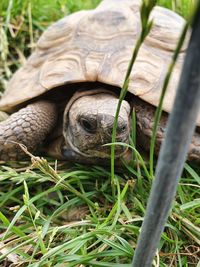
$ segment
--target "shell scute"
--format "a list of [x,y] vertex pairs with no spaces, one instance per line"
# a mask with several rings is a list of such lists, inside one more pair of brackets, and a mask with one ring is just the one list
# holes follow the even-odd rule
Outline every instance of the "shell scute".
[[[93,81],[98,81],[107,84],[114,85],[118,87],[122,86],[128,65],[135,44],[139,36],[141,28],[140,15],[140,0],[103,0],[96,9],[87,11],[80,11],[70,15],[56,22],[43,33],[38,42],[36,50],[29,58],[24,66],[14,74],[12,79],[8,84],[6,91],[0,102],[0,109],[7,111],[11,111],[17,106],[58,86],[71,83]],[[130,77],[129,91],[155,106],[158,105],[164,79],[179,37],[185,22],[183,18],[171,11],[160,7],[155,7],[151,15],[154,23],[150,32],[140,50]],[[164,111],[170,112],[172,107],[174,98],[180,75],[190,33],[188,34],[173,72],[163,106]],[[200,125],[200,114],[197,124]]]

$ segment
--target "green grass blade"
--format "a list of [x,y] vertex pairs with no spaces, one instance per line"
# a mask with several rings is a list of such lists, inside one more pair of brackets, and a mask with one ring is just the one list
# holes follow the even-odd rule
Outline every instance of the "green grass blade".
[[163,86],[162,91],[160,97],[159,104],[156,110],[155,116],[153,129],[152,136],[150,144],[150,174],[153,179],[154,173],[154,149],[156,140],[157,128],[161,117],[162,111],[162,107],[164,99],[167,89],[170,79],[172,73],[179,54],[181,50],[183,44],[189,27],[189,22],[186,22],[180,37],[176,48],[173,55],[171,64],[169,66],[167,73],[165,77]]

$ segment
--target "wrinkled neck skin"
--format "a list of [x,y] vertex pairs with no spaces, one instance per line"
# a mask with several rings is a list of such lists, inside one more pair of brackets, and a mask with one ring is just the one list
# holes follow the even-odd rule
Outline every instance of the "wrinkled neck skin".
[[[113,93],[107,90],[101,89],[95,89],[97,90],[92,90],[80,92],[76,92],[67,105],[64,112],[63,125],[63,130],[64,144],[61,144],[62,149],[61,150],[63,157],[66,160],[77,162],[81,162],[89,164],[107,164],[110,160],[110,146],[103,146],[106,144],[111,143],[114,119],[118,102],[118,97]],[[129,143],[130,127],[130,106],[127,101],[123,101],[118,119],[116,142]],[[127,149],[119,145],[115,145],[115,156],[118,162],[120,157],[126,158],[130,158],[130,154]]]

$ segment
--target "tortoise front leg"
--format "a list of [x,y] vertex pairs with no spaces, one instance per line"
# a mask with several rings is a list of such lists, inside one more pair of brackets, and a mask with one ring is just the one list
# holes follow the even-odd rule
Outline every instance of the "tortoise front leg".
[[[146,151],[149,151],[150,147],[150,143],[152,135],[155,113],[155,107],[141,100],[137,99],[133,104],[134,109],[135,109],[137,121],[137,145],[138,143],[140,147]],[[199,130],[194,133],[191,144],[190,145],[187,157],[188,160],[193,162],[200,163],[200,134]],[[168,118],[168,114],[165,112],[163,112],[161,119],[158,125],[156,142],[155,145],[155,154],[158,155],[160,148],[162,142],[165,136],[165,131],[167,123]]]
[[25,145],[29,152],[33,152],[37,147],[38,145],[42,143],[48,134],[52,129],[55,125],[57,118],[57,112],[55,104],[45,101],[38,101],[25,107],[21,109],[17,112],[13,114],[6,120],[0,123],[0,160],[17,160],[25,156],[24,152],[17,143]]

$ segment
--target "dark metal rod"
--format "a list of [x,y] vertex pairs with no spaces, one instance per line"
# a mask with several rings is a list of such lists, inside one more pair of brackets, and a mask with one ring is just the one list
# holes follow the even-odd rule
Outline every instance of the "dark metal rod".
[[181,175],[189,146],[193,135],[198,112],[200,105],[200,5],[199,3],[193,23],[193,29],[184,63],[183,69],[176,96],[172,112],[170,116],[166,132],[166,137],[161,149],[156,169],[155,179],[153,183],[152,188],[147,206],[146,214],[143,223],[138,243],[133,260],[132,265],[134,267],[150,267],[163,231],[173,199],[174,199],[179,179]]

